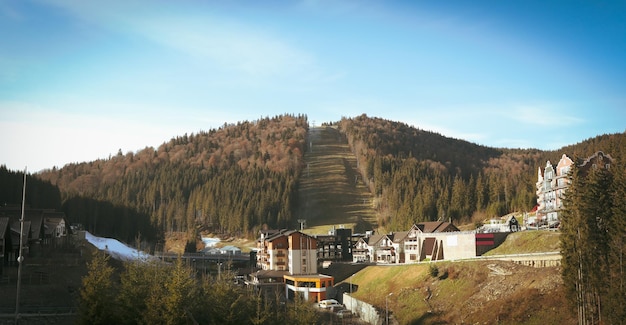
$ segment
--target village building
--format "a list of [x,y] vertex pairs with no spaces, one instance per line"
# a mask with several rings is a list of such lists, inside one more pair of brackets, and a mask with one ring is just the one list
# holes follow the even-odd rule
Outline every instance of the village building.
[[[553,166],[549,160],[543,170],[538,167],[538,174],[536,186],[537,204],[536,216],[526,220],[526,227],[542,227],[555,228],[559,226],[560,222],[559,214],[563,207],[563,198],[570,184],[568,175],[574,163],[572,159],[565,154],[563,154],[557,165]],[[587,174],[591,168],[605,168],[609,169],[613,161],[612,157],[600,151],[598,151],[577,165],[583,174]]]
[[339,228],[330,230],[327,235],[314,235],[318,243],[317,257],[318,261],[334,262],[337,261],[352,261],[353,257],[352,255],[353,241],[352,229],[348,228],[344,228],[340,226]]
[[535,219],[527,220],[528,226],[540,226],[557,227],[559,223],[559,212],[563,207],[563,196],[569,185],[568,174],[574,162],[567,155],[563,154],[555,168],[548,160],[542,172],[541,168],[538,169],[538,180],[536,184],[537,203],[538,207]]
[[606,169],[610,169],[612,164],[614,163],[614,159],[609,155],[601,151],[599,151],[594,154],[590,156],[579,164],[579,168],[582,174],[585,175],[589,173],[593,169],[602,168]]
[[[459,246],[459,229],[450,222],[435,222],[425,222],[413,225],[408,231],[404,231],[386,234],[376,234],[357,239],[353,251],[353,262],[360,263],[397,264],[415,263],[427,260],[440,260],[444,258],[444,249],[447,245],[443,243],[448,243],[453,247]],[[469,244],[472,249],[470,253],[454,254],[455,249],[450,249],[451,256],[455,258],[465,258],[474,256],[474,241]],[[474,233],[468,233],[463,235],[469,238],[470,242],[474,237]]]
[[318,274],[317,248],[318,243],[315,238],[299,231],[274,230],[268,231],[261,231],[261,235],[257,245],[257,266],[259,270],[251,275],[250,283],[258,288],[273,289],[279,289],[284,288],[286,297],[292,297],[296,294],[301,295],[306,301],[319,301],[327,298],[327,289],[334,285],[334,277]]
[[0,275],[3,275],[3,266],[8,263],[8,258],[12,250],[11,235],[9,224],[9,217],[0,217]]
[[65,214],[51,209],[39,209],[26,207],[23,212],[24,219],[23,226],[21,222],[22,214],[21,206],[2,206],[0,209],[0,255],[3,265],[17,265],[16,261],[19,254],[21,237],[22,255],[26,256],[40,248],[50,244],[51,240],[45,240],[54,238],[61,242],[67,238],[68,232],[65,226]]

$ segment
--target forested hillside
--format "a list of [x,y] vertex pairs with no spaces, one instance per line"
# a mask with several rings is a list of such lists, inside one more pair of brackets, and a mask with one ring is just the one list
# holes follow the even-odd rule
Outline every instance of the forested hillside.
[[379,223],[390,230],[404,230],[416,222],[434,220],[451,220],[455,222],[469,222],[474,214],[481,217],[499,216],[515,211],[529,211],[536,203],[535,184],[537,180],[537,169],[545,166],[547,160],[557,163],[562,154],[567,154],[574,159],[591,155],[600,149],[620,160],[626,149],[625,134],[605,135],[554,151],[489,148],[464,141],[445,137],[439,134],[410,127],[405,124],[362,115],[354,118],[343,118],[339,124],[340,130],[346,134],[350,145],[359,162],[360,170],[370,189],[378,198]]
[[[120,239],[130,241],[139,231],[145,237],[153,238],[161,234],[173,231],[195,233],[196,227],[201,226],[244,236],[253,233],[263,225],[271,227],[286,227],[292,219],[293,197],[298,176],[302,168],[303,149],[306,141],[308,122],[306,116],[283,115],[230,125],[204,132],[174,138],[155,149],[148,147],[135,153],[131,152],[124,154],[120,151],[117,155],[104,160],[68,165],[62,168],[42,172],[39,177],[58,186],[63,194],[64,208],[71,222],[81,222],[86,228],[104,236],[117,235]],[[128,217],[145,217],[150,222],[138,221],[133,225],[119,219],[120,211]],[[129,226],[138,231],[132,234],[124,231],[124,225]]]
[[[308,139],[308,121],[306,116],[283,115],[250,122],[240,122],[204,132],[176,137],[156,148],[148,147],[136,152],[122,153],[96,161],[70,164],[42,172],[33,178],[32,186],[50,188],[51,194],[36,193],[26,196],[35,207],[45,200],[45,204],[54,207],[61,205],[71,223],[82,223],[86,228],[102,236],[111,236],[131,243],[139,232],[144,239],[154,240],[169,232],[186,232],[192,236],[201,228],[243,236],[254,236],[261,227],[295,227],[298,183],[305,162]],[[338,122],[338,128],[347,138],[363,180],[375,198],[379,226],[387,230],[405,230],[416,222],[428,220],[451,220],[458,224],[506,214],[515,211],[529,211],[536,203],[535,185],[538,168],[543,168],[548,160],[556,164],[563,153],[576,160],[602,150],[620,162],[626,151],[626,134],[603,135],[554,151],[491,148],[415,128],[402,123],[362,115],[354,118],[345,118]],[[10,204],[20,203],[21,174],[4,171],[8,180],[2,183],[2,200]]]
[[[61,195],[59,189],[48,181],[43,181],[37,177],[32,176],[27,174],[26,182],[27,184],[25,196],[26,200],[25,205],[34,208],[59,209],[61,206]],[[22,202],[24,179],[24,172],[9,171],[5,165],[0,165],[0,205],[12,205],[19,206]]]

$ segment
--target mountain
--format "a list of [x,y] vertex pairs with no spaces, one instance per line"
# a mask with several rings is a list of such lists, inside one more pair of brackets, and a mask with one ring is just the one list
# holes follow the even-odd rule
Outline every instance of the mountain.
[[373,194],[379,197],[378,216],[379,225],[391,230],[406,230],[415,222],[434,220],[450,220],[458,224],[506,214],[515,211],[530,211],[536,203],[535,186],[538,168],[545,166],[547,160],[557,161],[564,153],[575,159],[586,157],[600,150],[610,154],[619,162],[626,152],[626,134],[604,135],[554,151],[491,148],[417,129],[400,122],[395,122],[363,115],[353,118],[344,118],[338,124],[341,131],[345,134],[357,158],[363,178]]
[[307,116],[282,115],[271,118],[263,118],[253,122],[241,122],[234,125],[225,125],[217,129],[174,138],[155,149],[148,147],[135,153],[119,153],[109,159],[70,165],[40,173],[38,177],[58,186],[63,194],[64,210],[72,222],[80,222],[90,231],[102,236],[113,236],[124,229],[119,224],[129,218],[120,219],[110,213],[111,208],[125,208],[124,213],[143,219],[141,227],[137,226],[135,234],[125,232],[116,238],[129,242],[139,231],[144,237],[155,238],[169,232],[187,232],[193,235],[199,226],[212,228],[218,231],[243,236],[254,234],[261,226],[278,227],[291,226],[293,197],[298,176],[302,169],[303,153],[308,127]]
[[[310,133],[306,115],[281,115],[275,117],[224,125],[218,129],[175,137],[157,148],[147,147],[138,152],[119,153],[107,159],[67,165],[59,169],[46,170],[34,176],[43,182],[57,186],[61,194],[62,207],[71,222],[81,223],[90,231],[101,236],[112,236],[130,243],[139,232],[144,239],[157,240],[168,232],[187,232],[192,237],[200,228],[242,236],[254,237],[261,228],[294,228],[306,202],[297,194],[307,162],[317,159],[309,147]],[[369,190],[377,224],[387,230],[403,230],[415,222],[442,219],[465,223],[515,211],[528,211],[536,204],[535,187],[537,168],[545,166],[546,160],[557,161],[563,153],[575,157],[585,157],[601,149],[619,161],[624,157],[626,134],[603,135],[554,151],[491,148],[415,128],[402,123],[362,115],[354,118],[345,118],[332,125],[338,132],[335,140],[347,146],[356,159],[355,179]],[[349,194],[355,197],[364,197],[361,192]]]

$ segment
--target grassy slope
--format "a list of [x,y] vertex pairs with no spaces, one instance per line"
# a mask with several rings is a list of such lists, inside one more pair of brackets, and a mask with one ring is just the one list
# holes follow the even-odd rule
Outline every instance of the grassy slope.
[[306,219],[307,228],[304,232],[312,234],[325,234],[332,226],[339,227],[351,228],[356,232],[361,232],[375,228],[376,219],[372,204],[372,197],[367,189],[360,179],[357,170],[356,158],[351,152],[345,139],[334,127],[318,127],[309,129],[309,142],[312,146],[305,155],[305,163],[309,166],[304,169],[299,186],[298,197],[298,208],[296,214],[296,219]]
[[[575,316],[568,310],[559,267],[535,268],[518,265],[511,262],[477,261],[479,262],[445,262],[439,263],[396,266],[371,266],[357,273],[351,280],[359,289],[354,293],[355,297],[379,307],[384,311],[386,294],[393,293],[389,298],[389,308],[400,324],[480,323],[485,324],[538,324],[575,323]],[[559,251],[559,233],[546,231],[526,231],[511,234],[501,246],[489,252],[490,255]],[[438,277],[431,276],[431,267],[438,268]],[[428,301],[424,300],[430,293],[431,297]]]
[[560,250],[560,233],[558,232],[539,230],[530,230],[528,231],[518,232],[510,234],[504,243],[483,255],[493,255],[516,254],[530,253],[547,252],[555,252]]
[[[575,320],[565,307],[567,305],[558,268],[532,268],[508,262],[447,262],[434,264],[439,271],[437,278],[430,275],[430,264],[426,264],[386,267],[382,266],[368,267],[354,276],[352,281],[358,288],[354,295],[358,299],[368,302],[384,310],[385,306],[385,298],[389,293],[393,293],[389,298],[389,309],[400,324],[478,323],[483,324],[544,324],[571,323]],[[507,275],[496,275],[494,269]],[[426,301],[430,292],[431,298]]]

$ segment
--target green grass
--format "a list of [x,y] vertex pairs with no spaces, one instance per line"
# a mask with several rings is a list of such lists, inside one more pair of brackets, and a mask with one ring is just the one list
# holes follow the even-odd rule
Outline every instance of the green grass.
[[484,254],[485,256],[512,254],[537,253],[544,252],[552,252],[559,251],[560,247],[560,233],[557,231],[533,230],[527,230],[529,231],[516,232],[509,235],[503,244]]
[[[430,263],[396,266],[370,266],[357,273],[351,280],[358,288],[353,294],[355,298],[370,303],[384,312],[387,298],[389,305],[389,309],[399,324],[427,324],[470,323],[491,324],[504,323],[527,324],[552,323],[571,323],[572,317],[568,310],[562,286],[558,284],[560,276],[558,268],[550,268],[540,269],[522,266],[507,262],[496,262],[478,261],[476,262],[440,262],[435,264],[439,271],[437,276],[433,277],[430,272]],[[511,272],[511,275],[503,276],[492,275],[488,265],[494,263]],[[430,300],[426,300],[430,292]]]

